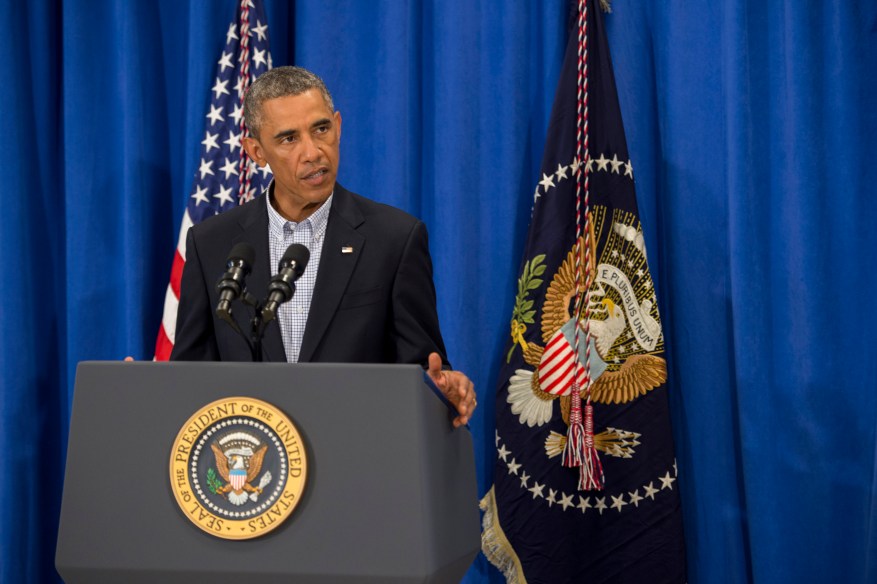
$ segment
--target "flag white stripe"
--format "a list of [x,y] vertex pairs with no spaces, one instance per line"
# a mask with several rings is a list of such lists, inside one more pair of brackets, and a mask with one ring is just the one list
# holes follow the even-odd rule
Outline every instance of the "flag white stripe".
[[166,292],[162,322],[165,334],[171,343],[175,343],[175,333],[176,323],[179,301],[173,291],[172,287],[168,285]]
[[185,262],[186,256],[186,239],[189,228],[193,226],[193,222],[190,217],[188,210],[186,210],[183,215],[177,246],[177,251]]

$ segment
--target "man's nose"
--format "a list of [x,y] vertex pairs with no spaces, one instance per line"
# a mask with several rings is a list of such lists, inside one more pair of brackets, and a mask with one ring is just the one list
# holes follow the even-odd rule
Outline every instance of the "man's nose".
[[302,138],[301,146],[302,148],[302,159],[306,162],[313,162],[319,159],[321,152],[315,140],[311,136],[307,135]]

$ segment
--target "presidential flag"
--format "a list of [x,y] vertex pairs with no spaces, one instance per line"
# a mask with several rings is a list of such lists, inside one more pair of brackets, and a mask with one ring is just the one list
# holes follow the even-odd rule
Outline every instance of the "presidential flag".
[[272,67],[268,41],[268,29],[261,0],[242,0],[237,8],[235,19],[231,22],[225,35],[226,42],[217,63],[215,79],[211,91],[199,156],[199,162],[182,221],[169,284],[167,288],[163,316],[155,348],[155,360],[168,360],[173,348],[181,278],[185,261],[185,245],[188,229],[205,219],[250,200],[268,185],[271,179],[270,168],[260,168],[247,158],[241,144],[248,133],[243,120],[243,97],[250,84],[260,75]]
[[579,3],[578,18],[567,47],[553,107],[511,319],[510,331],[498,380],[496,446],[498,454],[493,485],[481,502],[483,517],[482,550],[510,583],[579,583],[680,584],[686,581],[680,502],[667,399],[667,369],[660,318],[634,191],[634,170],[628,154],[602,17],[593,0]]

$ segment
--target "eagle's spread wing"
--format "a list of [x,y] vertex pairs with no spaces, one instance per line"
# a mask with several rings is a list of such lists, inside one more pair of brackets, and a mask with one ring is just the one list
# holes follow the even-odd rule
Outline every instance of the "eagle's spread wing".
[[221,477],[227,482],[229,481],[229,470],[227,458],[220,448],[216,443],[211,443],[211,448],[215,456],[217,468]]
[[250,483],[257,477],[260,472],[264,457],[267,450],[267,445],[263,444],[249,459],[249,466],[247,474],[246,482]]
[[637,355],[629,356],[618,371],[605,371],[593,384],[591,388],[592,399],[598,403],[615,404],[627,403],[664,383],[667,379],[666,364],[664,359],[651,355]]
[[575,294],[575,247],[573,247],[560,267],[548,287],[546,293],[541,322],[542,336],[543,343],[547,344],[558,330],[571,318],[570,306]]

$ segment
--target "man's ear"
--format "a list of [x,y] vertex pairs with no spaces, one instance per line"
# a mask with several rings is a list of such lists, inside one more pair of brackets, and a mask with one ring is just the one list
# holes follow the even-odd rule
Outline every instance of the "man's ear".
[[264,156],[263,148],[257,139],[251,136],[243,138],[242,144],[249,157],[261,167],[266,167],[267,161]]

